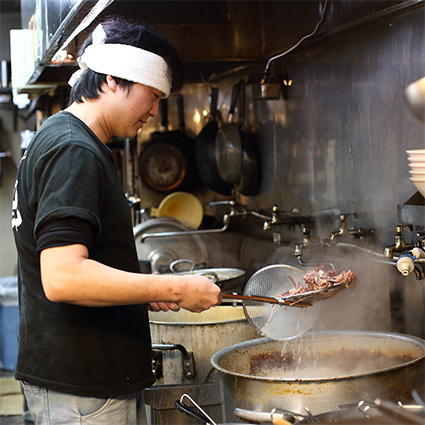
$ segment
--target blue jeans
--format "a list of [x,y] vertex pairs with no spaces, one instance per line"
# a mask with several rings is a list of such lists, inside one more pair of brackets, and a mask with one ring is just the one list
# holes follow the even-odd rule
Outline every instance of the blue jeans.
[[126,395],[108,398],[98,397],[89,397],[73,395],[47,389],[22,382],[22,386],[30,412],[34,420],[36,425],[147,425],[144,400],[143,395],[143,391]]

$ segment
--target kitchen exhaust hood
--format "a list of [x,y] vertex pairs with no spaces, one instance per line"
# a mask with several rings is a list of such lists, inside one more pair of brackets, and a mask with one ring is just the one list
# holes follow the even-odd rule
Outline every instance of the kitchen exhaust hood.
[[[95,19],[73,39],[66,48],[70,56],[64,63],[54,60],[56,54],[75,30],[101,1],[95,0],[21,0],[22,29],[31,28],[34,32],[34,44],[35,68],[28,85],[47,84],[65,85],[75,69],[75,57],[79,47],[88,32],[92,31],[99,21],[110,15],[122,14],[126,17],[147,22],[170,40],[178,52],[186,69],[186,82],[204,82],[235,69],[257,66],[258,70],[263,69],[267,59],[294,45],[302,35],[308,33],[317,21],[324,2],[313,0],[298,1],[230,0],[163,1],[111,0]],[[362,1],[331,1],[327,15],[318,33],[310,42],[314,42],[325,36],[334,36],[337,32],[349,30],[356,26],[411,8],[420,7],[424,0],[387,1],[383,0],[366,0]]]

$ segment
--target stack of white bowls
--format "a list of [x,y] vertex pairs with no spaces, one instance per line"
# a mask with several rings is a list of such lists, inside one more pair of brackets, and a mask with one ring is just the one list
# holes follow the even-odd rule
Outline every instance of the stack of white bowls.
[[406,150],[408,157],[410,169],[410,179],[416,187],[421,194],[425,197],[425,149],[418,149],[414,150]]

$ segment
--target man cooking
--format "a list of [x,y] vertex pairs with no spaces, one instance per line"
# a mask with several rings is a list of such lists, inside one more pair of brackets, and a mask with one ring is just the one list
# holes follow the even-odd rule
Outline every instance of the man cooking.
[[115,17],[109,19],[98,26],[82,46],[79,62],[80,68],[69,81],[72,86],[69,107],[46,120],[34,138],[19,165],[14,194],[12,223],[18,254],[20,315],[19,346],[16,379],[21,380],[30,411],[36,424],[99,424],[130,425],[146,423],[142,390],[155,382],[151,366],[151,342],[149,330],[148,309],[168,311],[182,308],[195,312],[201,312],[221,302],[220,289],[204,276],[168,276],[140,274],[129,208],[114,166],[112,152],[106,145],[114,137],[133,138],[150,117],[157,117],[159,100],[180,89],[182,84],[182,68],[176,52],[166,39],[147,26]]

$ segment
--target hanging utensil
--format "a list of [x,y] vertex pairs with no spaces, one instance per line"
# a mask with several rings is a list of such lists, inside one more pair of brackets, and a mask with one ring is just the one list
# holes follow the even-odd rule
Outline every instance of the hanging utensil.
[[143,182],[148,186],[161,193],[169,193],[180,188],[184,180],[187,168],[187,162],[184,154],[176,143],[179,131],[168,131],[168,108],[167,99],[162,99],[159,104],[160,110],[162,131],[153,132],[149,141],[143,145],[139,156],[138,165],[140,176]]
[[237,99],[239,94],[239,83],[235,83],[233,87],[231,101],[227,123],[223,124],[217,133],[215,144],[215,154],[219,175],[226,182],[234,184],[239,182],[242,168],[242,143],[239,129],[237,124],[233,121]]
[[245,111],[246,107],[245,102],[245,80],[240,80],[240,88],[239,95],[240,105],[238,125],[239,125],[242,147],[242,158],[241,173],[239,182],[235,185],[235,189],[241,194],[245,196],[252,196],[258,193],[260,185],[260,165],[258,160],[259,154],[254,136],[252,133],[247,133],[242,130],[245,120]]
[[217,122],[218,118],[217,104],[218,102],[218,88],[214,87],[211,89],[210,100],[210,111],[207,123],[196,138],[196,145],[195,149],[197,166],[200,177],[206,186],[217,193],[224,195],[231,195],[231,192],[233,185],[223,180],[219,175],[215,152],[216,137],[219,127]]
[[196,140],[187,136],[186,131],[184,113],[184,100],[182,94],[176,94],[179,123],[179,128],[180,132],[179,143],[188,163],[188,167],[183,185],[183,190],[190,192],[194,192],[200,189],[204,186],[203,182],[200,177],[196,159]]
[[144,183],[158,192],[167,194],[178,190],[192,192],[198,190],[202,185],[197,169],[195,158],[195,142],[186,137],[185,133],[183,103],[183,97],[177,96],[180,129],[168,131],[168,108],[167,99],[160,100],[160,107],[162,131],[152,133],[150,141],[144,144],[140,153],[138,163],[139,173],[141,178]]

